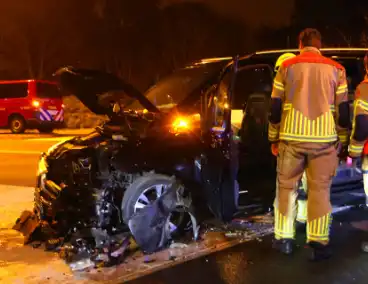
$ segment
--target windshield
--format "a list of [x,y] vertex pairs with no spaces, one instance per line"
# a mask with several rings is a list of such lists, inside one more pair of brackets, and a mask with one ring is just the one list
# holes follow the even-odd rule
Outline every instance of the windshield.
[[61,98],[62,96],[56,84],[46,83],[42,83],[38,82],[37,84],[36,82],[36,86],[37,92],[36,90],[37,97],[42,98]]
[[[218,73],[215,68],[209,68],[206,64],[197,66],[180,69],[169,75],[161,80],[146,91],[145,96],[151,103],[161,110],[170,109],[181,102],[190,95],[198,96],[199,99],[201,89],[212,79],[214,75]],[[139,109],[136,102],[129,107],[133,109]]]

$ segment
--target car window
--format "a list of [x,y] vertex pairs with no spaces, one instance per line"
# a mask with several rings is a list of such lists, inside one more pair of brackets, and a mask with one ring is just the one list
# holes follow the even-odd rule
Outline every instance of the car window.
[[5,98],[22,98],[27,97],[28,93],[28,83],[14,83],[12,84],[0,84],[0,98],[4,99]]
[[214,74],[213,70],[208,70],[205,65],[204,67],[198,66],[199,67],[186,68],[180,69],[169,75],[158,82],[148,90],[145,94],[146,98],[157,107],[163,109],[172,107],[176,105],[182,101],[193,92],[199,88],[204,84],[211,78],[216,74],[218,74],[218,70]]
[[36,83],[36,96],[40,98],[60,98],[61,96],[61,94],[56,84],[45,83],[41,83],[40,82]]
[[208,114],[210,125],[216,127],[225,127],[225,111],[230,107],[230,103],[228,95],[228,88],[233,72],[229,72],[221,81],[217,89],[210,98],[209,103],[209,112]]
[[[242,68],[238,71],[235,83],[234,92],[234,96],[232,105],[232,109],[243,109],[250,95],[257,94],[266,94],[271,95],[272,89],[272,69],[267,65],[261,64],[263,65],[259,65],[247,66]],[[231,78],[229,74],[225,76],[225,77],[220,84],[219,89],[227,89]]]

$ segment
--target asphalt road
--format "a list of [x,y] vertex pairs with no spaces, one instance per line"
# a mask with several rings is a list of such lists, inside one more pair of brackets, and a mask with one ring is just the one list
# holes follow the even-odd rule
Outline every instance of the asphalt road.
[[41,152],[45,151],[54,144],[64,139],[67,139],[72,136],[64,135],[44,135],[34,134],[29,134],[18,135],[6,134],[0,134],[0,185],[14,185],[31,187],[35,185],[35,180],[38,160]]
[[233,247],[186,263],[169,269],[160,271],[132,282],[136,284],[151,284],[172,283],[176,284],[199,283],[228,284],[287,284],[291,283],[306,284],[346,284],[359,283],[364,284],[368,283],[368,253],[361,252],[361,241],[368,241],[368,225],[364,223],[366,231],[355,228],[359,225],[363,225],[361,220],[368,220],[368,211],[360,210],[344,212],[341,216],[335,217],[332,229],[332,243],[334,254],[331,259],[316,263],[308,261],[309,252],[305,245],[305,235],[301,230],[297,236],[298,248],[292,256],[281,255],[271,248],[271,236],[264,238],[262,242],[254,241]]

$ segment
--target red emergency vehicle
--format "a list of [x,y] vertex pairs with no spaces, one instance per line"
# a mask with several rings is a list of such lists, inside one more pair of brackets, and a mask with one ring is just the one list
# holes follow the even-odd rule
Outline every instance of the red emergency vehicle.
[[43,133],[50,133],[56,128],[61,128],[64,124],[64,107],[61,94],[58,89],[56,83],[48,81],[38,80],[18,80],[14,81],[0,81],[0,127],[5,128],[9,128],[14,133],[22,133],[27,129],[37,129]]

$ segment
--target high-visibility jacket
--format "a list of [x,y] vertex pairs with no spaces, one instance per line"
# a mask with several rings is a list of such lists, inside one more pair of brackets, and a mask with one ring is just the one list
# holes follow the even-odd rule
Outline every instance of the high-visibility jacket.
[[345,68],[341,65],[333,60],[322,56],[318,49],[312,47],[308,47],[303,49],[299,55],[283,62],[278,71],[275,77],[271,99],[271,106],[269,122],[269,131],[268,135],[270,142],[278,142],[279,140],[305,142],[334,142],[339,138],[343,144],[348,144],[348,130],[350,122],[348,96],[348,89]]
[[349,151],[349,155],[353,157],[357,157],[361,156],[363,151],[364,145],[368,138],[368,77],[359,84],[356,90],[355,95],[354,105],[353,122],[353,128],[350,139]]

